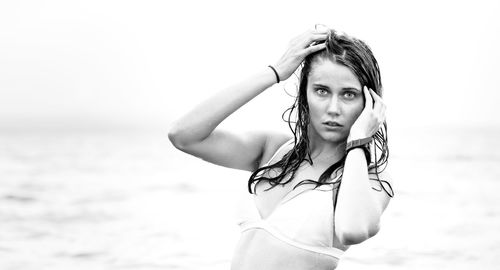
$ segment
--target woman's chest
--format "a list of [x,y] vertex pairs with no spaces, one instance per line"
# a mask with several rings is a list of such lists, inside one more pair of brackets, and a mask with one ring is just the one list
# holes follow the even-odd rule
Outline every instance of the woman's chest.
[[[298,193],[291,196],[285,195],[285,198],[277,204],[273,210],[265,215],[261,212],[261,218],[289,238],[302,243],[306,243],[311,245],[328,246],[332,245],[334,219],[332,195],[333,190],[312,189],[311,188],[302,190]],[[259,200],[257,195],[255,203],[258,210]]]
[[[260,181],[256,186],[256,194],[255,199],[256,205],[262,217],[266,218],[282,204],[298,196],[303,193],[313,189],[324,190],[331,190],[332,186],[330,185],[323,185],[317,188],[315,183],[312,181],[318,181],[323,172],[323,168],[316,168],[306,165],[302,165],[296,172],[292,179],[289,174],[282,179],[279,184],[273,186],[269,181]],[[265,177],[275,177],[280,174],[275,170],[265,173]]]

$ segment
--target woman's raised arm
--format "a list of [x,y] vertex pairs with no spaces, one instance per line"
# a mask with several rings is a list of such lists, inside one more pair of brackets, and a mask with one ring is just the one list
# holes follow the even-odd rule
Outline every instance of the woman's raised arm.
[[[207,100],[203,102],[177,121],[170,130],[168,136],[175,147],[185,152],[203,159],[209,162],[228,167],[252,171],[257,169],[270,135],[260,132],[241,134],[216,129],[221,122],[246,103],[277,82],[276,74],[269,66],[265,68],[243,81],[219,92]],[[284,80],[290,77],[307,55],[324,48],[324,43],[316,44],[326,39],[326,33],[315,31],[308,31],[292,40],[288,49],[275,66],[279,79]]]
[[266,68],[252,76],[241,82],[225,89],[198,105],[175,123],[170,130],[168,135],[170,140],[175,147],[187,153],[201,158],[209,162],[228,167],[247,170],[253,170],[258,163],[258,159],[261,155],[266,141],[266,135],[261,133],[245,134],[238,134],[219,129],[215,130],[220,123],[239,108],[271,86],[276,82],[275,74],[270,68]]

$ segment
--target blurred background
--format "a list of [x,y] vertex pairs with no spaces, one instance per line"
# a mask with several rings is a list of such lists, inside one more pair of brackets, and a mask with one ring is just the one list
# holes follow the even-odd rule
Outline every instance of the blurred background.
[[[0,269],[227,269],[239,232],[236,226],[237,202],[245,196],[248,173],[214,166],[175,150],[169,143],[166,135],[172,122],[205,98],[278,60],[293,37],[321,23],[362,39],[370,45],[380,65],[388,110],[390,162],[396,194],[384,216],[382,229],[378,235],[347,252],[338,269],[496,269],[500,252],[500,182],[500,137],[499,98],[500,26],[498,1],[224,1],[4,1],[0,3]],[[293,101],[286,93],[294,93],[294,82],[290,80],[274,86],[230,117],[222,125],[235,130],[269,129],[288,130],[280,115]]]

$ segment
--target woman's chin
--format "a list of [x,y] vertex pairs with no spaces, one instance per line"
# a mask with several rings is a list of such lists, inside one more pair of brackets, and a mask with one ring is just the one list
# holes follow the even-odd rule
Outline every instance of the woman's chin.
[[335,129],[329,130],[321,129],[319,129],[314,130],[310,130],[309,137],[310,140],[316,140],[325,141],[331,143],[345,143],[349,134],[345,130],[341,129]]
[[346,141],[347,139],[347,135],[341,134],[333,134],[329,133],[331,134],[322,134],[321,138],[325,141],[327,141],[333,143],[342,143]]

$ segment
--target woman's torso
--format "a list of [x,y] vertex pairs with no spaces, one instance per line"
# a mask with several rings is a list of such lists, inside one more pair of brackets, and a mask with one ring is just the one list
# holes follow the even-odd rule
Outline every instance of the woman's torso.
[[[334,232],[334,224],[333,193],[331,185],[325,185],[313,190],[314,185],[302,185],[293,190],[294,186],[302,180],[307,179],[317,180],[326,167],[313,167],[305,163],[298,171],[292,181],[284,186],[279,185],[267,191],[263,191],[271,186],[268,182],[260,182],[256,187],[257,195],[249,195],[248,199],[250,211],[240,224],[242,233],[233,257],[231,269],[235,270],[258,269],[293,269],[334,269],[342,252],[348,248],[340,243]],[[265,165],[276,162],[291,149],[294,143],[286,142]]]

